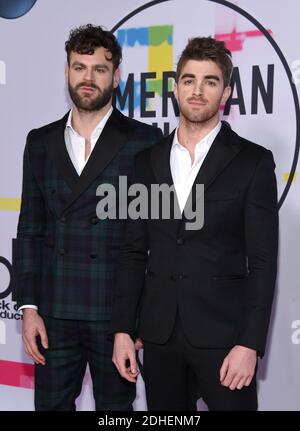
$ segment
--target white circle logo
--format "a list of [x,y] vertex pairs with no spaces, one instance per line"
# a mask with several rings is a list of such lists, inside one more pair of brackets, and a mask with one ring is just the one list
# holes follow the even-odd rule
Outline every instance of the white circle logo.
[[177,124],[178,109],[172,91],[177,61],[189,38],[197,36],[211,36],[219,40],[223,40],[231,51],[234,65],[232,81],[233,94],[226,105],[222,107],[222,118],[230,123],[233,129],[246,138],[272,150],[277,166],[278,188],[281,206],[291,185],[297,162],[299,149],[298,136],[299,114],[299,104],[296,90],[286,61],[274,39],[272,28],[265,28],[252,16],[237,6],[223,0],[158,0],[145,4],[123,18],[113,29],[123,49],[123,62],[121,68],[121,82],[115,97],[116,106],[126,114],[137,119],[158,125],[167,135]]

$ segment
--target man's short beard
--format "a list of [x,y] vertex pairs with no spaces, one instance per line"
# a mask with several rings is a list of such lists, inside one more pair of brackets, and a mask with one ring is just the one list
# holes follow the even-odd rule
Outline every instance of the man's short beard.
[[191,115],[187,114],[183,111],[181,111],[181,113],[187,122],[193,123],[196,124],[201,124],[206,123],[212,119],[219,111],[219,109],[215,111],[209,111],[200,115],[199,114]]
[[221,97],[220,99],[215,105],[211,107],[211,110],[208,110],[201,113],[196,113],[196,112],[191,114],[188,110],[182,109],[181,108],[179,103],[179,109],[181,114],[185,119],[188,122],[196,124],[203,124],[208,122],[219,112],[221,101]]
[[[112,96],[114,90],[113,83],[108,87],[102,90],[94,84],[86,84],[82,83],[76,86],[75,88],[71,86],[69,81],[68,86],[69,93],[72,101],[79,111],[88,112],[93,112],[98,111],[108,104]],[[80,96],[78,92],[79,88],[85,85],[92,87],[99,91],[99,96],[94,98],[84,97]]]

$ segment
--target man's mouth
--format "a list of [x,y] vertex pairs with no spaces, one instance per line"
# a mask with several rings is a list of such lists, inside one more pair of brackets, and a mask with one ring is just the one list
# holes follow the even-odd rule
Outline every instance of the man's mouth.
[[84,91],[91,92],[95,91],[95,88],[90,86],[87,86],[83,85],[85,86],[80,86],[80,90],[81,89]]
[[205,106],[206,104],[206,102],[202,100],[196,99],[189,99],[188,102],[190,105],[198,107]]

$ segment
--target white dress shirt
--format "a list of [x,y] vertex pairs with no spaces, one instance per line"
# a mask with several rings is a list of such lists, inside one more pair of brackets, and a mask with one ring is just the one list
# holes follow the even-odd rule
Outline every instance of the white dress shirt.
[[201,141],[196,144],[193,164],[189,152],[184,146],[179,143],[178,138],[178,128],[176,129],[170,155],[170,165],[172,177],[180,209],[182,213],[195,180],[201,166],[213,142],[221,128],[221,122],[219,121],[215,128],[210,131]]
[[110,109],[97,125],[93,131],[90,138],[91,146],[91,151],[89,156],[85,161],[85,139],[77,132],[73,129],[71,121],[72,117],[72,110],[70,111],[66,125],[64,134],[66,147],[70,158],[79,176],[81,174],[95,146],[95,145],[101,134],[103,129],[113,110],[112,106]]
[[[71,120],[72,118],[72,110],[70,111],[65,128],[64,135],[66,147],[70,158],[72,162],[74,167],[79,175],[81,174],[94,148],[96,143],[99,138],[106,123],[112,113],[113,109],[112,106],[110,109],[97,125],[93,131],[90,138],[91,144],[91,151],[89,156],[85,161],[85,138],[84,138],[76,132],[72,126]],[[25,308],[39,309],[36,305],[23,305],[17,310],[20,311]]]

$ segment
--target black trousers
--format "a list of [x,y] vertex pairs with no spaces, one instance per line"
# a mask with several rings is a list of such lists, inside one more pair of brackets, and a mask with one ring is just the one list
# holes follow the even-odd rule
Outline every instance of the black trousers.
[[191,346],[184,333],[178,312],[172,335],[165,345],[161,345],[144,341],[144,376],[148,408],[151,412],[155,410],[184,411],[190,410],[191,402],[191,385],[190,376],[195,375],[195,396],[202,397],[210,410],[217,411],[257,411],[257,399],[256,380],[255,375],[249,387],[244,387],[240,390],[232,390],[220,384],[220,369],[224,359],[230,349],[204,349]]

